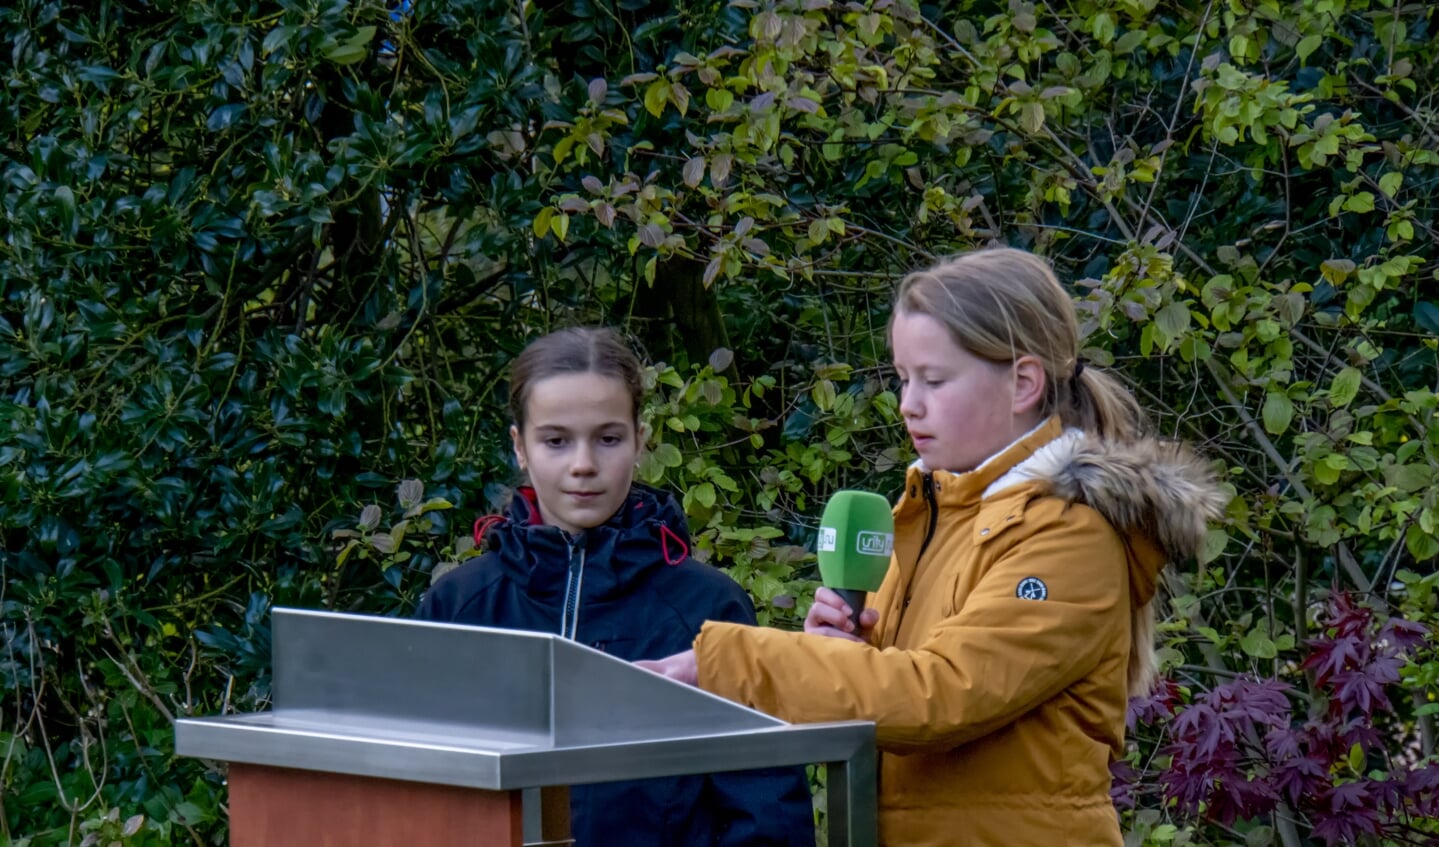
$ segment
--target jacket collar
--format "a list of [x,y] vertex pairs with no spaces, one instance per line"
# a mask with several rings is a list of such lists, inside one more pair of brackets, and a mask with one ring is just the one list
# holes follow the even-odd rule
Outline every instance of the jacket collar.
[[482,540],[505,573],[534,598],[543,602],[561,602],[569,569],[584,551],[585,595],[590,600],[603,600],[629,591],[648,571],[679,564],[689,553],[691,543],[683,513],[672,495],[636,482],[622,507],[604,524],[573,535],[541,522],[533,493],[525,488],[517,489],[503,518],[486,529]]
[[989,486],[1061,434],[1062,426],[1058,417],[1052,416],[971,471],[959,473],[942,470],[928,471],[920,461],[910,466],[906,476],[906,497],[917,497],[926,475],[930,475],[933,481],[935,498],[941,506],[979,503]]
[[[1209,522],[1221,516],[1230,496],[1218,486],[1205,462],[1182,444],[1143,437],[1132,442],[1107,442],[1074,429],[1065,430],[1055,416],[968,473],[931,472],[936,500],[940,507],[973,506],[983,501],[1050,496],[1095,509],[1125,540],[1133,596],[1137,604],[1148,602],[1155,592],[1160,570],[1166,563],[1197,555],[1203,547]],[[906,503],[916,502],[927,471],[917,463],[907,472],[905,493],[895,514],[909,513]]]

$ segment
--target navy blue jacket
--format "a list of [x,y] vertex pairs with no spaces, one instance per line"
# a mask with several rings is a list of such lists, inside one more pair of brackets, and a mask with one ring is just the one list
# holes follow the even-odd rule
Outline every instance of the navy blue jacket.
[[[686,521],[672,495],[636,483],[626,503],[608,522],[573,537],[540,521],[531,489],[520,489],[505,515],[482,532],[486,552],[440,578],[423,597],[417,616],[421,619],[561,634],[625,660],[657,659],[688,649],[705,619],[755,624],[753,606],[744,590],[725,574],[690,557]],[[814,847],[812,803],[802,767],[750,771],[575,786],[571,787],[571,824],[577,847]]]

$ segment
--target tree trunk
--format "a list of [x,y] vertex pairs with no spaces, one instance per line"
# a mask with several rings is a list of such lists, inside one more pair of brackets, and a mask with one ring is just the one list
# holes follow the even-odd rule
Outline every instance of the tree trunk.
[[[639,306],[643,303],[647,310],[667,309],[673,321],[673,333],[668,333],[663,350],[671,356],[682,348],[691,363],[700,364],[708,362],[712,353],[719,348],[731,348],[715,288],[703,284],[703,265],[691,259],[675,257],[658,266],[654,286],[636,297],[636,317],[640,314]],[[733,360],[722,373],[733,383],[738,380],[737,360]]]

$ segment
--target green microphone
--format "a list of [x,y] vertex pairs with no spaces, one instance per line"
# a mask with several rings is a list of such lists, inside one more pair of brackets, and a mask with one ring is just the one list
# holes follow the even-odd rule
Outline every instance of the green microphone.
[[852,620],[857,631],[866,593],[878,590],[889,567],[893,544],[894,523],[890,505],[884,497],[875,493],[853,490],[841,490],[832,495],[823,512],[817,545],[818,562],[823,584],[838,593],[852,610]]

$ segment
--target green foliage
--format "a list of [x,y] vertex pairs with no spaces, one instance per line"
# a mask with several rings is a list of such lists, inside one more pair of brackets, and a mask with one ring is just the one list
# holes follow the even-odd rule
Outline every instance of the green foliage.
[[[1407,619],[1421,623],[1433,629],[1439,628],[1439,571],[1432,571],[1424,576],[1408,570],[1400,570],[1395,578],[1404,588],[1401,603],[1401,610]],[[1408,663],[1401,671],[1402,685],[1411,695],[1418,715],[1432,718],[1439,713],[1439,650],[1430,650]]]
[[[812,541],[824,493],[848,487],[898,487],[902,468],[892,432],[898,420],[896,395],[876,376],[855,374],[848,365],[815,364],[791,374],[800,388],[788,390],[789,406],[776,418],[765,417],[766,397],[781,392],[774,375],[760,375],[737,393],[723,373],[734,354],[723,348],[686,380],[672,366],[653,373],[653,399],[644,412],[652,436],[637,473],[641,480],[677,489],[691,524],[696,558],[723,563],[754,598],[761,624],[799,627],[816,587]],[[784,432],[779,440],[771,435],[783,420]]]
[[[1201,562],[1181,568],[1164,630],[1166,667],[1195,691],[1240,672],[1283,677],[1310,692],[1294,666],[1316,593],[1338,583],[1431,624],[1436,529],[1439,158],[1433,10],[1389,0],[1261,0],[1251,3],[805,2],[501,4],[472,0],[419,4],[398,20],[380,0],[99,1],[79,11],[55,0],[20,0],[0,9],[7,70],[0,100],[0,550],[5,575],[0,604],[0,838],[23,843],[216,843],[223,839],[221,774],[173,755],[169,723],[175,716],[261,709],[267,701],[268,609],[276,603],[405,615],[438,568],[466,557],[469,521],[498,502],[511,478],[502,367],[535,333],[575,321],[625,325],[653,360],[649,448],[639,475],[681,492],[701,556],[731,569],[770,624],[797,626],[814,586],[811,531],[825,497],[841,486],[892,492],[909,457],[884,356],[888,295],[899,272],[996,239],[1045,253],[1074,288],[1089,359],[1131,382],[1164,432],[1193,440],[1224,469],[1235,495]],[[1433,754],[1434,651],[1404,671],[1415,700],[1394,716],[1391,749]],[[1126,819],[1136,843],[1238,844],[1225,829],[1144,809]],[[1253,823],[1295,846],[1295,824]]]

